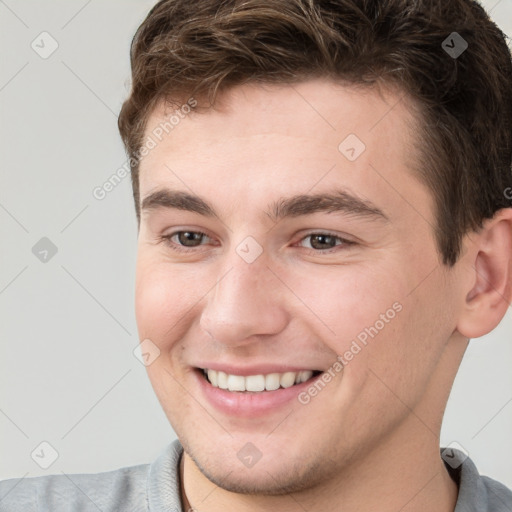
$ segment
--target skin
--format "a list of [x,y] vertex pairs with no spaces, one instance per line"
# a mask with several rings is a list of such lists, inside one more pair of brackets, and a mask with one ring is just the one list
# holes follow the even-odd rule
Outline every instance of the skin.
[[[439,455],[439,438],[442,416],[453,381],[469,339],[487,333],[499,323],[510,302],[512,209],[501,210],[480,232],[465,236],[463,256],[452,269],[442,264],[432,230],[435,224],[432,195],[412,172],[418,157],[414,144],[415,122],[412,106],[397,91],[353,88],[318,79],[290,86],[243,85],[223,93],[214,110],[187,115],[140,163],[141,200],[162,187],[192,193],[208,201],[219,215],[213,218],[175,208],[156,208],[142,212],[138,242],[136,313],[140,339],[150,339],[160,349],[160,356],[146,369],[156,394],[185,451],[181,466],[183,508],[201,511],[393,511],[454,510],[458,492]],[[327,371],[363,329],[373,325],[396,301],[403,308],[306,406],[295,400],[276,412],[251,419],[221,413],[203,397],[191,369],[200,360],[243,365],[278,362]],[[372,203],[386,213],[387,221],[340,213],[319,213],[274,221],[266,213],[268,203],[296,194],[328,193],[338,186]],[[179,231],[200,231],[209,235],[188,253],[177,252],[178,238],[163,239]],[[314,248],[310,234],[326,232],[356,242],[350,245],[339,241],[330,253]],[[352,163],[337,148],[351,132],[364,142],[366,150]],[[248,235],[257,240],[264,252],[252,263],[245,262],[235,249]],[[247,469],[236,454],[249,441],[263,454],[255,465]],[[161,104],[150,116],[147,135],[169,114]]]

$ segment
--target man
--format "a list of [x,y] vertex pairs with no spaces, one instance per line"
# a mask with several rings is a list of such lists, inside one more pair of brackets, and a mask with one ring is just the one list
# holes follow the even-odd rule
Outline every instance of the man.
[[132,47],[132,91],[119,116],[120,131],[131,160],[133,189],[139,228],[136,286],[136,311],[139,336],[151,358],[147,368],[153,388],[178,438],[154,463],[93,475],[75,475],[74,485],[62,475],[3,482],[0,510],[346,511],[512,511],[512,492],[500,483],[479,474],[472,460],[459,450],[439,447],[441,421],[451,387],[469,340],[491,332],[504,316],[512,298],[512,64],[504,36],[475,1],[423,0],[338,1],[274,0],[262,1],[163,0],[153,8],[135,36]]

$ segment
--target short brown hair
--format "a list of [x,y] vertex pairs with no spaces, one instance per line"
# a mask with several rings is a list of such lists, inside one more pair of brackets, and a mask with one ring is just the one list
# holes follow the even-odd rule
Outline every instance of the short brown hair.
[[[432,193],[436,209],[435,237],[444,263],[453,266],[460,254],[463,235],[482,226],[483,220],[493,217],[497,210],[511,206],[504,192],[512,185],[512,62],[505,36],[475,0],[162,0],[153,7],[133,38],[131,49],[132,89],[120,112],[119,129],[131,163],[132,181],[137,217],[140,223],[138,150],[141,146],[148,117],[159,101],[165,100],[178,105],[183,98],[204,97],[213,105],[218,92],[248,82],[271,83],[295,83],[311,78],[323,77],[359,85],[389,84],[397,86],[419,105],[421,113],[419,176]],[[445,49],[455,46],[454,38],[468,48],[456,57]]]

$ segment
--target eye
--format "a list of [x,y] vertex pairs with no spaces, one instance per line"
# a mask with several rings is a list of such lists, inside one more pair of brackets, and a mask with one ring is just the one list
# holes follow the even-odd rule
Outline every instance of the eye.
[[[310,233],[302,239],[299,245],[308,249],[312,249],[315,253],[322,252],[332,252],[332,249],[340,246],[344,247],[349,246],[355,243],[331,233]],[[309,247],[303,244],[309,239]]]
[[205,239],[209,239],[208,235],[202,232],[190,231],[179,231],[160,237],[174,250],[179,251],[186,252],[200,246],[202,241]]

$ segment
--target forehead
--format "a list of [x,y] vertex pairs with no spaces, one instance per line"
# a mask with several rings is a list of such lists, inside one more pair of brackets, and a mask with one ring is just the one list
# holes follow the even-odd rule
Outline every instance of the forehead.
[[[212,142],[227,136],[240,137],[255,134],[281,134],[313,140],[318,132],[324,136],[330,131],[334,141],[345,131],[350,130],[369,143],[375,135],[381,139],[390,125],[406,136],[407,125],[415,125],[415,119],[410,110],[414,104],[403,92],[390,86],[378,85],[366,87],[337,83],[323,79],[315,79],[295,84],[258,84],[252,83],[232,88],[218,94],[213,108],[204,107],[200,101],[200,110],[190,112],[186,102],[197,102],[196,98],[184,98],[181,104],[169,105],[161,101],[149,116],[146,128],[146,136],[170,120],[174,116],[172,129],[173,137],[181,145],[185,140],[179,140],[179,131],[192,129],[205,140]],[[211,130],[215,127],[222,127],[222,134]],[[372,134],[378,125],[381,129]]]
[[[183,190],[187,188],[215,195],[218,200],[228,200],[227,194],[231,190],[242,204],[246,201],[267,199],[285,190],[295,193],[303,193],[314,188],[316,192],[328,189],[337,183],[364,197],[394,202],[398,210],[406,208],[403,196],[416,197],[423,216],[431,216],[429,195],[412,171],[418,160],[413,144],[417,124],[406,99],[399,92],[383,89],[350,87],[319,79],[292,85],[260,85],[250,84],[234,88],[220,95],[214,109],[188,113],[184,108],[179,116],[173,109],[160,104],[148,119],[145,138],[161,139],[142,161],[140,167],[141,198],[163,185]],[[174,114],[173,123],[168,122]]]

